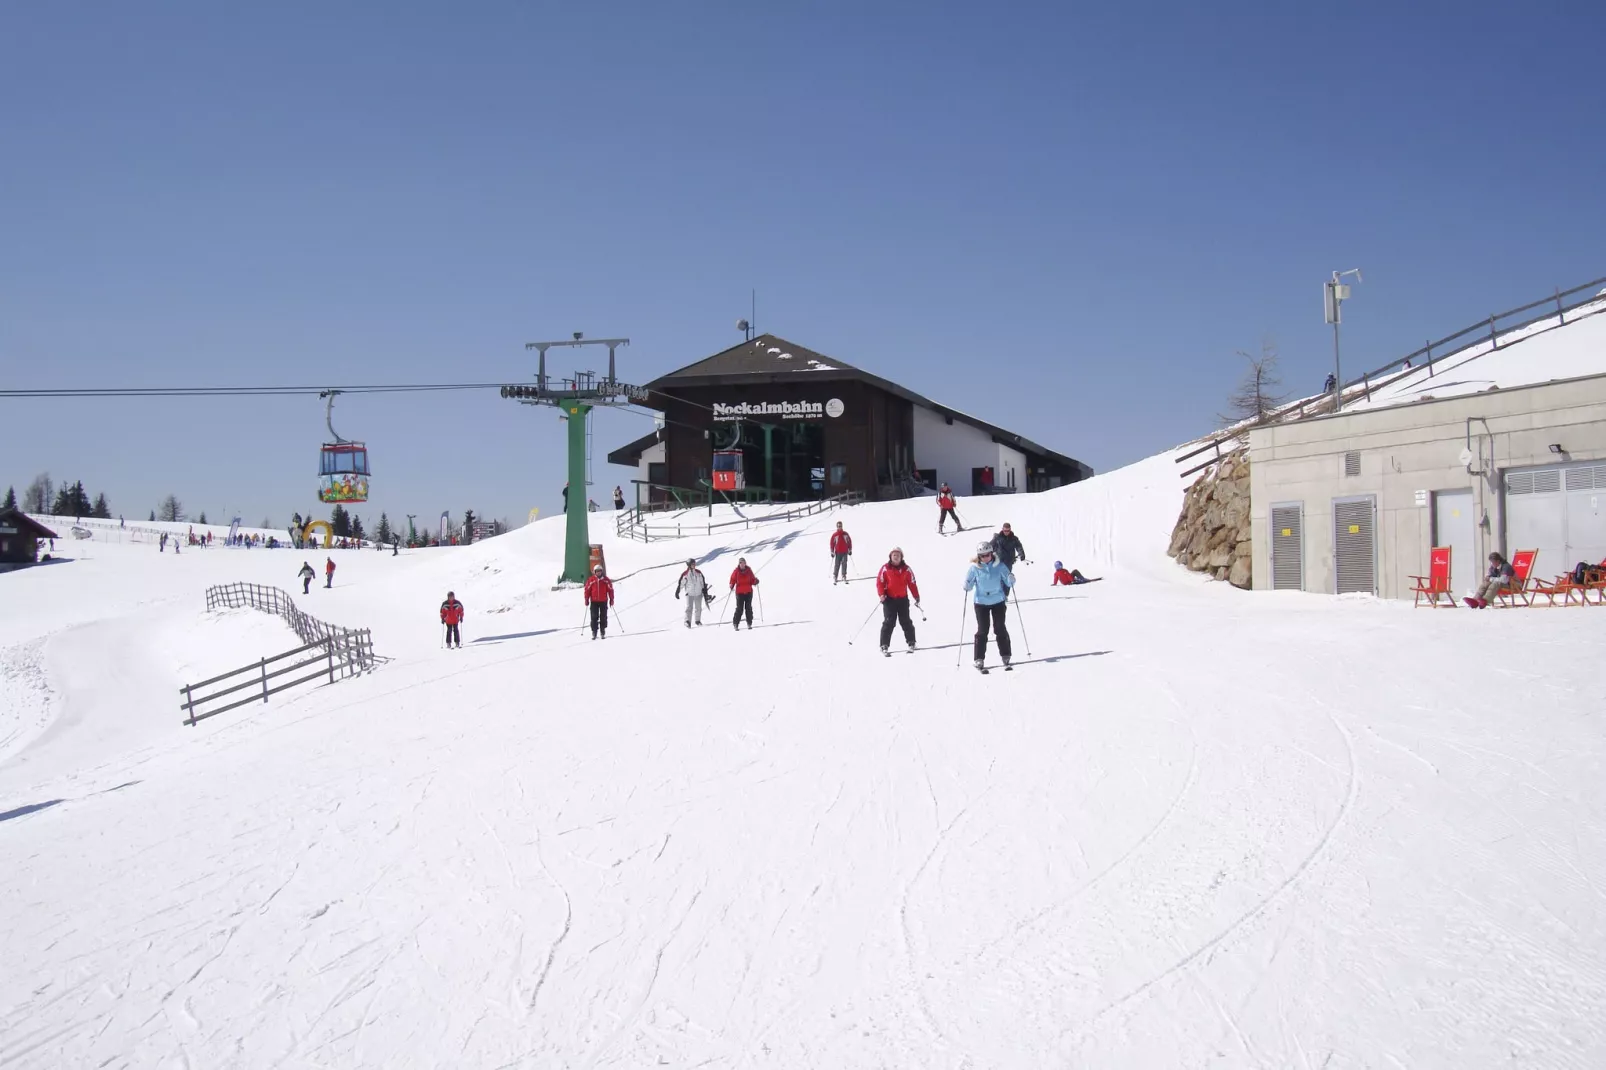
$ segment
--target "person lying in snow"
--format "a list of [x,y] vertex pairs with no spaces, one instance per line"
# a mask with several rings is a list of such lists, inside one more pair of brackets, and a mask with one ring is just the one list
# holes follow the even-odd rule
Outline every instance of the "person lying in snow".
[[1057,561],[1054,564],[1054,576],[1051,586],[1064,585],[1076,585],[1094,582],[1102,578],[1092,578],[1086,577],[1077,569],[1066,570],[1061,562]]

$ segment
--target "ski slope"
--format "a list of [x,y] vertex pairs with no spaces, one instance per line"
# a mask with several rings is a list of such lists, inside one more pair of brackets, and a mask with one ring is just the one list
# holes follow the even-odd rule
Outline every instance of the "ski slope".
[[[370,628],[385,664],[371,675],[181,726],[178,684],[297,644],[276,618],[204,611],[206,585],[240,580],[291,587],[304,553],[212,549],[175,556],[139,545],[57,542],[68,560],[0,577],[0,1066],[461,1067],[1598,1067],[1606,1064],[1606,753],[1598,669],[1606,612],[1428,613],[1368,598],[1242,592],[1183,571],[1163,555],[1183,489],[1169,454],[1043,496],[961,500],[966,524],[1012,522],[1030,554],[1011,619],[1018,669],[986,676],[955,666],[967,614],[959,588],[976,536],[937,536],[929,499],[881,504],[675,542],[618,543],[605,513],[592,523],[618,584],[618,624],[601,643],[582,636],[579,592],[549,590],[562,553],[561,517],[468,548],[338,552],[335,588],[296,597],[321,620]],[[753,631],[683,626],[673,586],[691,554],[720,591],[739,554],[759,571],[762,619]],[[875,609],[869,576],[893,544],[904,548],[925,596],[919,651],[880,658],[864,618]],[[826,539],[839,518],[855,538],[855,583],[833,588]],[[449,588],[467,604],[464,650],[443,651],[435,609]],[[1105,581],[1070,591],[1047,586],[1055,558]]]

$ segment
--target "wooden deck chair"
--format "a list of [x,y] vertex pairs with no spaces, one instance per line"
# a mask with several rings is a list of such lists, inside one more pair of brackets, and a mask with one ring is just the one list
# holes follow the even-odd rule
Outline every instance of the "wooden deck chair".
[[1592,591],[1595,596],[1595,605],[1606,605],[1606,560],[1599,565],[1585,571],[1585,581],[1582,588],[1584,604],[1590,604],[1589,595]]
[[1510,561],[1514,574],[1512,585],[1498,592],[1496,598],[1496,603],[1501,606],[1513,607],[1519,603],[1531,607],[1533,603],[1532,586],[1535,582],[1532,576],[1538,550],[1517,550]]
[[[1436,608],[1443,606],[1457,607],[1456,599],[1450,589],[1452,547],[1433,547],[1430,552],[1430,572],[1428,576],[1410,576],[1415,583],[1413,591],[1415,597],[1414,606],[1419,607],[1424,596],[1428,598],[1430,606]],[[1440,602],[1441,595],[1445,601]]]
[[1535,580],[1527,589],[1531,605],[1537,605],[1540,597],[1546,598],[1549,607],[1555,607],[1557,597],[1562,598],[1562,606],[1572,605],[1574,593],[1580,595],[1580,604],[1587,604],[1587,599],[1584,594],[1584,588],[1573,581],[1571,574],[1565,574],[1550,582]]

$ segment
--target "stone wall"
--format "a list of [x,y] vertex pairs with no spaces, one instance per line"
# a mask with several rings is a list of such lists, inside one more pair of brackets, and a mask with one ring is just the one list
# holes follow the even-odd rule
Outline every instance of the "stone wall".
[[1168,553],[1184,566],[1244,589],[1252,588],[1252,562],[1250,471],[1247,449],[1241,449],[1229,455],[1212,469],[1205,471],[1187,491],[1183,507],[1174,530]]

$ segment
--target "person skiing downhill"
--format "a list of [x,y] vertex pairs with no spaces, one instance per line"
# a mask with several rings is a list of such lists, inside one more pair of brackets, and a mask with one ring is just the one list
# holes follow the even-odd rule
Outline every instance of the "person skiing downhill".
[[608,622],[608,607],[614,603],[614,584],[605,576],[603,566],[599,564],[593,568],[592,576],[586,581],[584,588],[584,599],[589,609],[589,622],[593,640],[605,638]]
[[448,648],[454,647],[461,649],[460,625],[465,615],[465,609],[462,603],[455,598],[455,593],[450,590],[440,607],[440,619],[446,627],[445,641]]
[[303,583],[303,593],[306,594],[310,593],[310,584],[315,578],[316,574],[310,563],[304,561],[303,565],[297,574]]
[[697,569],[695,557],[687,560],[685,569],[679,578],[674,596],[679,599],[684,591],[686,597],[685,618],[686,628],[692,628],[694,619],[697,626],[702,626],[701,615],[707,593],[707,582],[703,573]]
[[1022,544],[1013,532],[1010,524],[1006,522],[1002,524],[999,532],[993,536],[991,542],[996,558],[1004,567],[1012,572],[1016,560],[1024,561],[1026,557]]
[[745,557],[741,557],[730,578],[729,587],[735,595],[735,609],[732,621],[733,627],[739,631],[744,612],[749,630],[753,628],[753,606],[754,590],[760,582],[751,568],[747,565]]
[[951,489],[945,481],[940,487],[937,502],[940,510],[938,532],[943,533],[946,520],[952,518],[956,526],[956,533],[964,530],[955,511],[955,501]]
[[833,560],[833,586],[840,582],[847,582],[848,578],[847,572],[848,560],[852,554],[852,539],[844,530],[843,523],[839,521],[830,539],[830,550]]
[[978,544],[977,554],[967,573],[964,586],[966,592],[973,592],[973,606],[977,626],[973,646],[974,667],[984,672],[989,626],[996,639],[999,652],[1006,670],[1011,668],[1012,645],[1005,624],[1008,594],[1015,583],[1013,573],[997,559],[991,541]]
[[332,558],[327,556],[325,569],[326,579],[326,588],[332,588],[332,581],[336,566]]
[[916,649],[916,634],[909,612],[911,596],[918,607],[920,596],[914,572],[904,560],[901,548],[894,547],[889,553],[888,560],[879,571],[876,581],[876,589],[883,608],[883,619],[880,635],[880,651],[890,657],[889,644],[895,623],[900,625],[910,653]]

